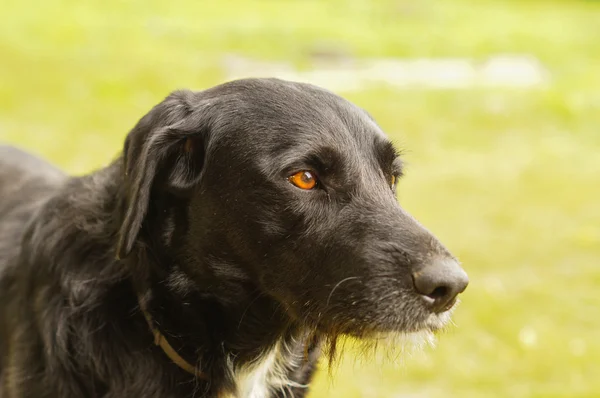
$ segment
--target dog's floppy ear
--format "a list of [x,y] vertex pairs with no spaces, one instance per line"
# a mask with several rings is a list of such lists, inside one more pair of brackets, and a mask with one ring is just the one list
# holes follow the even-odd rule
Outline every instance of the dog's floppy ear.
[[121,221],[117,244],[117,259],[125,258],[132,250],[147,213],[151,194],[155,190],[163,190],[173,192],[179,195],[185,195],[199,180],[204,159],[205,143],[208,127],[208,120],[201,110],[193,107],[194,92],[187,91],[179,91],[171,94],[141,119],[128,135],[125,144],[123,158],[125,193],[123,205],[124,215]]

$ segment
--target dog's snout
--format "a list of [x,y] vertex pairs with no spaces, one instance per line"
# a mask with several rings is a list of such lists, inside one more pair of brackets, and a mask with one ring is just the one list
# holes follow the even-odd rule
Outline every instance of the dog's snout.
[[421,268],[412,275],[415,289],[430,303],[433,311],[438,312],[442,312],[450,309],[455,302],[457,295],[465,290],[469,281],[466,273],[455,260],[446,258],[435,260]]

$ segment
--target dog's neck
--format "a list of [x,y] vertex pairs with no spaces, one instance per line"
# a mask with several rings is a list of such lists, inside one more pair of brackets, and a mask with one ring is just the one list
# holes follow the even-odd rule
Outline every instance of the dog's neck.
[[[287,378],[305,360],[306,347],[310,332],[289,317],[280,303],[260,290],[251,277],[243,275],[244,264],[226,254],[215,260],[215,256],[206,254],[209,248],[187,247],[189,240],[156,231],[174,231],[186,222],[185,200],[178,206],[165,210],[161,208],[161,202],[157,199],[140,234],[140,243],[124,264],[133,271],[135,291],[141,298],[144,310],[162,336],[177,354],[174,365],[190,364],[201,379],[226,380],[223,390],[237,392],[244,396],[240,391],[255,391],[260,396],[262,390],[288,388],[298,383]],[[173,358],[163,353],[165,360],[173,362]]]
[[148,326],[154,337],[154,341],[155,345],[161,348],[165,354],[175,364],[198,379],[205,380],[209,380],[208,375],[197,369],[197,367],[187,361],[174,349],[165,336],[161,332],[159,327],[155,322],[152,316],[148,310],[144,298],[138,296],[138,302],[142,313],[148,324]]
[[[176,360],[161,347],[166,360],[171,360],[174,366],[182,368],[192,366],[192,371],[199,380],[225,380],[221,389],[242,396],[266,396],[268,391],[302,386],[288,377],[305,362],[306,344],[309,337],[306,330],[289,320],[273,300],[260,294],[249,295],[247,299],[232,305],[227,298],[220,298],[214,294],[214,288],[209,295],[199,287],[184,294],[172,290],[173,286],[168,283],[153,285],[139,300],[155,328],[177,354]],[[240,290],[253,291],[247,287],[239,286]]]

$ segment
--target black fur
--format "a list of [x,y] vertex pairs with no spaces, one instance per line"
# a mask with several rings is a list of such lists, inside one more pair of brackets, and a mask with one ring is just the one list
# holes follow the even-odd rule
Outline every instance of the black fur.
[[[212,397],[236,392],[234,371],[252,362],[280,340],[290,349],[284,354],[289,380],[303,385],[310,381],[323,342],[344,334],[363,337],[382,332],[434,329],[442,326],[414,290],[410,273],[436,256],[450,258],[448,251],[397,204],[390,178],[401,175],[401,164],[392,146],[367,113],[335,95],[313,86],[270,79],[248,79],[229,83],[201,92],[180,91],[173,93],[141,119],[127,137],[123,154],[108,167],[83,177],[68,177],[45,163],[12,147],[0,147],[0,378],[2,398],[137,397]],[[208,381],[199,380],[176,366],[153,342],[152,335],[139,309],[138,294],[148,307],[158,327],[180,354],[208,376]],[[312,170],[318,177],[318,187],[308,192],[293,186],[286,177],[300,170]],[[289,386],[295,397],[305,396],[306,388]],[[295,355],[303,358],[298,364],[290,359]],[[274,388],[273,396],[287,392]]]

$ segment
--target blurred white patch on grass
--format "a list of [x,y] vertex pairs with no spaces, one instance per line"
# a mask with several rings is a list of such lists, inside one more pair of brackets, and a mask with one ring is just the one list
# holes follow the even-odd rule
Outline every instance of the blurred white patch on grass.
[[531,327],[527,326],[520,330],[519,335],[519,340],[521,344],[524,348],[532,348],[536,346],[538,341],[538,335],[536,330]]
[[528,55],[494,55],[482,61],[468,58],[371,58],[355,59],[344,56],[336,56],[315,61],[309,69],[301,70],[289,63],[258,60],[234,54],[229,54],[223,57],[222,66],[228,80],[249,77],[277,77],[288,80],[305,82],[329,88],[334,91],[357,91],[384,85],[400,88],[415,87],[430,89],[464,89],[481,87],[498,88],[530,88],[542,86],[549,82],[550,74],[536,57]]

